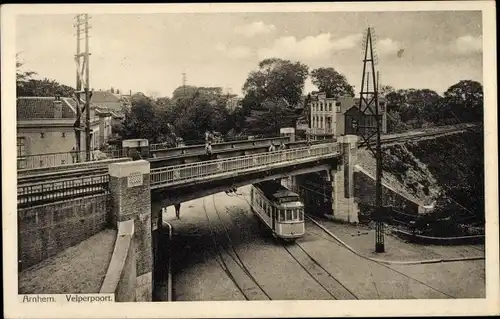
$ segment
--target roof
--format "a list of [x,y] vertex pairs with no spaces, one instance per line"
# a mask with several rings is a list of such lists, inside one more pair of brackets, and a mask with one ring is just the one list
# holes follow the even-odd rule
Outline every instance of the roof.
[[72,98],[61,98],[62,108],[61,116],[54,117],[56,114],[54,105],[55,97],[18,97],[16,103],[16,107],[17,119],[20,120],[36,119],[65,118],[70,119],[76,117],[76,108],[71,104]]
[[122,108],[124,104],[130,104],[130,96],[121,95],[112,93],[108,91],[94,91],[92,95],[91,103],[94,104],[107,109],[110,111],[121,112]]
[[270,181],[266,181],[268,182],[263,182],[255,184],[255,186],[261,189],[269,199],[273,200],[277,200],[282,198],[291,197],[299,197],[299,195],[291,191],[279,183],[278,182]]
[[120,97],[110,92],[106,91],[93,91],[92,93],[92,97],[91,101],[94,103],[99,103],[116,102],[120,102]]

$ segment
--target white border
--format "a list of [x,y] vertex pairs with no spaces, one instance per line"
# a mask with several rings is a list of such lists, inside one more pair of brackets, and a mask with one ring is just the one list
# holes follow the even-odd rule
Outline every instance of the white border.
[[[430,315],[483,315],[499,313],[499,243],[497,161],[497,116],[495,3],[491,1],[431,2],[416,2],[316,3],[243,4],[169,4],[83,5],[67,5],[10,4],[1,6],[2,119],[2,201],[4,269],[4,294],[5,316],[11,318],[82,318],[97,317],[122,318],[138,317],[142,318],[165,317],[183,318],[188,317],[262,317],[369,316]],[[96,305],[85,304],[79,305],[19,304],[17,296],[17,253],[16,214],[15,187],[16,179],[15,138],[16,134],[15,121],[15,28],[16,14],[72,14],[86,12],[91,14],[110,13],[251,12],[351,11],[432,11],[436,10],[481,10],[483,15],[483,78],[485,109],[485,175],[487,216],[486,229],[486,299],[428,300],[326,301],[218,302],[142,303],[124,303]]]

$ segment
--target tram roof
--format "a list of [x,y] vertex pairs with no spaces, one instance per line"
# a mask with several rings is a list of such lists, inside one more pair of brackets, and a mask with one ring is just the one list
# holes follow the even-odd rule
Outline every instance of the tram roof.
[[264,182],[258,183],[255,185],[260,188],[266,195],[271,197],[275,199],[276,200],[283,198],[290,197],[296,197],[300,196],[296,193],[291,191],[279,183],[272,181],[268,182]]

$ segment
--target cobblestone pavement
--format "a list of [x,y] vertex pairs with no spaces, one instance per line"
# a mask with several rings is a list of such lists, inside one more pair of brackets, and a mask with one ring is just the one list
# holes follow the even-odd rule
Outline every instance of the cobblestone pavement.
[[[223,270],[215,256],[214,244],[204,209],[212,221],[210,225],[218,243],[229,244],[222,224],[228,230],[232,242],[240,258],[267,295],[273,300],[371,299],[453,298],[470,297],[484,297],[485,292],[484,271],[484,260],[424,265],[385,265],[368,260],[351,252],[309,221],[306,225],[306,235],[294,245],[288,246],[289,252],[260,228],[256,217],[252,215],[245,200],[230,197],[223,193],[182,204],[180,221],[176,219],[172,206],[163,217],[173,225],[176,251],[174,259],[174,300],[244,300],[243,294]],[[388,253],[382,258],[408,260],[447,256],[452,257],[469,253],[481,253],[481,247],[415,247],[397,239],[387,237]],[[363,230],[352,226],[335,224],[327,221],[322,221],[333,233],[370,256],[374,238],[371,233],[357,236]],[[238,282],[249,289],[244,293],[252,299],[262,299],[263,293],[254,285],[250,290],[251,280],[235,265],[229,265]],[[249,187],[241,188],[239,192],[247,195]],[[220,217],[215,213],[214,202]],[[373,253],[373,257],[381,257]]]
[[23,271],[19,275],[19,294],[53,294],[76,293],[98,293],[107,271],[108,266],[113,252],[116,236],[116,231],[111,229],[107,229],[74,246]]

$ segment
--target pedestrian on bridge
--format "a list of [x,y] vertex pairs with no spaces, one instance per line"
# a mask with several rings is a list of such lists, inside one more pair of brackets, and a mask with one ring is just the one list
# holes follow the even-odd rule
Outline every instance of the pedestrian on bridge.
[[212,150],[211,141],[208,141],[206,144],[205,149],[207,156],[208,154],[208,159],[211,160],[212,158]]
[[175,212],[177,219],[180,219],[180,209],[181,205],[180,203],[176,203],[175,205],[174,203],[175,211]]
[[279,150],[285,150],[286,148],[285,144],[283,142],[282,140],[279,148]]
[[77,161],[77,155],[78,155],[76,150],[74,146],[70,152],[72,159],[72,163],[76,163]]
[[268,151],[271,152],[277,151],[276,150],[274,143],[275,142],[271,142],[271,144]]

